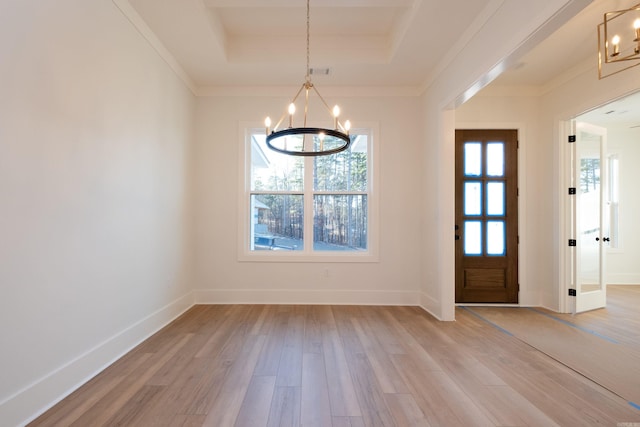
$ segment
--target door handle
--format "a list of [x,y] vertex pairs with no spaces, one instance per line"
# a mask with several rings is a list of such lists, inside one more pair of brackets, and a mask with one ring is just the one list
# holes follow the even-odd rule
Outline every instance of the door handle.
[[608,237],[604,237],[603,240],[605,242],[609,242],[610,240],[610,238]]
[[597,237],[594,239],[598,242],[600,239],[601,238]]

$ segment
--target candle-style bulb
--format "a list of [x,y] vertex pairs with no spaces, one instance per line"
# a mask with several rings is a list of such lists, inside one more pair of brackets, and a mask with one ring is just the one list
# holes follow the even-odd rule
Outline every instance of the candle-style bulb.
[[338,118],[340,114],[340,109],[338,105],[335,105],[333,108],[334,123],[334,127],[337,131],[339,125]]
[[614,49],[613,53],[611,55],[612,57],[615,56],[619,55],[620,51],[619,50],[620,37],[617,35],[616,35],[612,38],[612,42]]
[[351,122],[348,120],[346,120],[344,126],[345,129],[347,133],[348,134],[351,127]]
[[271,121],[270,117],[266,117],[264,122],[266,129],[266,133],[269,134],[270,127],[271,125]]
[[293,115],[295,112],[296,108],[294,103],[291,103],[288,108],[289,118],[289,128],[292,128],[292,121]]

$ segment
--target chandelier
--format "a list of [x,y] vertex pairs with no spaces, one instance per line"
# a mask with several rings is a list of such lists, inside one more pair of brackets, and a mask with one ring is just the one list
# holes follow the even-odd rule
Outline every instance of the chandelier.
[[598,25],[598,67],[599,79],[613,75],[630,68],[640,65],[640,3],[632,8],[604,13],[604,17],[603,22]]
[[[286,110],[278,122],[271,129],[271,120],[268,116],[265,120],[266,134],[266,144],[270,149],[287,155],[306,156],[320,156],[334,154],[348,149],[351,143],[349,132],[351,124],[348,119],[342,124],[339,119],[341,109],[337,105],[331,108],[320,94],[317,89],[311,81],[310,62],[310,49],[309,45],[310,37],[310,0],[307,0],[306,43],[306,74],[305,81],[297,92]],[[333,122],[333,128],[307,127],[307,116],[309,112],[309,99],[311,94],[315,94],[327,110]],[[294,116],[296,112],[296,102],[302,93],[304,93],[304,105],[302,121],[302,127],[294,127]],[[279,128],[288,117],[288,127]]]

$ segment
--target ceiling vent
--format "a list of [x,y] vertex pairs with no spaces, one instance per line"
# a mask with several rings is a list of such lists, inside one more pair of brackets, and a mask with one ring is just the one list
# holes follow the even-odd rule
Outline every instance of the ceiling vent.
[[326,76],[330,75],[331,71],[328,67],[323,68],[317,67],[315,68],[309,68],[309,73],[310,75],[319,76]]

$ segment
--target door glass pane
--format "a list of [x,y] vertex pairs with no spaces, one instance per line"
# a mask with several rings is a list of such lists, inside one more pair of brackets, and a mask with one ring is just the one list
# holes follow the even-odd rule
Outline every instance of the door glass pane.
[[504,191],[505,183],[500,181],[501,182],[489,182],[487,185],[487,215],[505,215],[505,198]]
[[480,215],[482,207],[482,188],[480,182],[465,182],[464,187],[464,215]]
[[609,235],[610,237],[609,248],[619,248],[619,159],[617,154],[609,155],[609,170],[608,193],[609,197],[607,205],[609,206],[609,220],[605,222],[605,228],[608,224],[609,230],[604,230],[604,236]]
[[482,251],[482,236],[481,221],[465,221],[464,226],[464,251],[465,255],[481,255]]
[[487,253],[490,255],[505,255],[505,221],[487,221]]
[[481,143],[477,142],[464,143],[464,174],[467,176],[481,176],[482,167],[482,147]]
[[601,236],[600,221],[601,187],[600,138],[582,136],[579,148],[579,187],[578,210],[579,214],[577,223],[578,233],[578,248],[580,260],[578,273],[582,292],[587,292],[599,290],[601,285],[600,280],[600,240]]
[[504,176],[504,143],[500,142],[492,142],[487,144],[487,176]]

